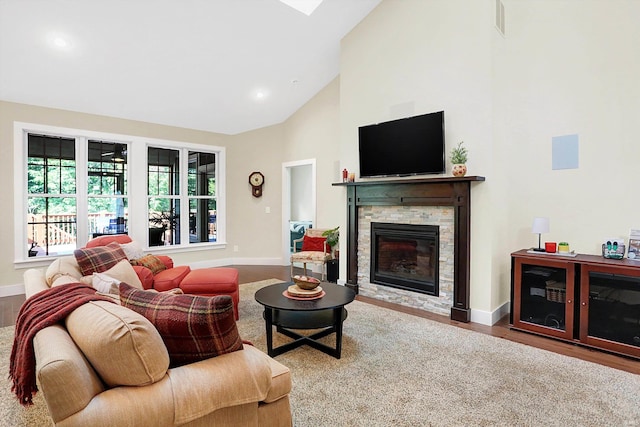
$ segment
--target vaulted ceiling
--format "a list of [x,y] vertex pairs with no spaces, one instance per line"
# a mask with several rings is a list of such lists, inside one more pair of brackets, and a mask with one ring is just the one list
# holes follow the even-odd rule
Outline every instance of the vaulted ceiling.
[[277,0],[111,0],[0,0],[0,100],[15,102],[228,134],[234,134],[279,123],[285,120],[339,74],[340,40],[364,18],[381,0],[324,0],[309,17]]

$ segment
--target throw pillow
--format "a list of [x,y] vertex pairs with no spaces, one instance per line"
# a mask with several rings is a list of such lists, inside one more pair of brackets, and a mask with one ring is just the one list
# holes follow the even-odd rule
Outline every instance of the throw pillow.
[[325,240],[326,242],[326,237],[313,237],[304,235],[303,240],[302,251],[316,251],[325,252],[324,244]]
[[88,276],[95,272],[104,272],[112,267],[122,260],[128,260],[124,252],[116,242],[112,242],[106,246],[100,247],[75,249],[74,255],[79,266],[82,276]]
[[94,273],[89,276],[85,276],[80,279],[81,282],[94,287],[97,291],[102,293],[119,295],[119,290],[118,285],[123,282],[139,289],[143,289],[142,283],[137,273],[127,260],[123,260],[118,262],[115,266],[101,273]]
[[129,260],[139,259],[145,256],[143,249],[137,242],[133,241],[129,243],[120,243],[120,247],[122,248],[126,255]]
[[91,285],[99,292],[107,294],[119,294],[119,285],[121,281],[107,275],[103,273],[94,273],[92,276],[92,280]]
[[126,283],[134,287],[139,289],[143,289],[142,283],[133,267],[127,260],[122,260],[115,265],[109,269],[101,273],[93,273],[96,274],[103,274],[110,277],[122,282]]
[[145,267],[151,270],[154,275],[166,269],[166,265],[157,257],[150,254],[138,259],[134,259],[130,261],[131,265],[136,265]]
[[178,366],[243,349],[241,338],[238,332],[235,320],[232,299],[229,295],[209,297],[181,294],[177,295],[136,289],[122,282],[119,286],[121,304],[126,307],[141,314],[150,321],[158,330],[168,350],[172,367]]
[[165,377],[169,364],[169,355],[156,328],[143,316],[117,304],[104,301],[94,301],[83,305],[72,312],[65,320],[66,327],[73,340],[107,386],[111,387],[122,386],[142,386],[154,383]]

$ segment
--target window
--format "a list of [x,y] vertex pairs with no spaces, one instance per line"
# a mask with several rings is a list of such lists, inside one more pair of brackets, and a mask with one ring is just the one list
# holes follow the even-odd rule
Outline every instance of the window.
[[127,179],[127,145],[89,139],[88,144],[87,194],[89,239],[104,234],[120,234],[128,232],[127,222],[128,214]]
[[[185,149],[180,150],[155,147],[148,147],[148,206],[149,246],[179,245],[183,241],[191,244],[217,241],[216,153],[210,152],[193,151]],[[187,168],[181,168],[182,160],[186,159]],[[182,182],[186,182],[186,191],[180,187]],[[183,232],[182,224],[189,224]],[[188,212],[188,217],[182,213]]]
[[206,248],[224,247],[224,179],[224,148],[203,145],[191,144],[19,123],[15,123],[15,161],[25,165],[24,173],[16,177],[16,184],[24,190],[15,192],[15,258],[18,263],[50,256],[70,254],[89,240],[100,235],[128,233],[134,239],[152,248],[158,246],[171,246],[176,249],[198,246]]
[[27,211],[26,220],[28,232],[27,236],[28,252],[29,257],[49,255],[70,246],[75,247],[77,233],[76,222],[76,168],[75,139],[29,134],[28,138],[27,179]]
[[213,153],[208,153],[189,151],[188,156],[188,185],[189,207],[189,238],[190,243],[208,242],[216,242],[216,222],[217,218],[216,205],[216,157]]
[[180,244],[180,197],[180,150],[148,147],[148,200],[149,222],[149,246],[158,246]]

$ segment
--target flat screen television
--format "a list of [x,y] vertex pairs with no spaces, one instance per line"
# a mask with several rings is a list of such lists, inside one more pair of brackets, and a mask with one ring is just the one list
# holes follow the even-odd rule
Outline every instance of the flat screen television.
[[359,127],[359,155],[360,177],[404,176],[434,174],[441,174],[445,172],[444,111],[443,111]]

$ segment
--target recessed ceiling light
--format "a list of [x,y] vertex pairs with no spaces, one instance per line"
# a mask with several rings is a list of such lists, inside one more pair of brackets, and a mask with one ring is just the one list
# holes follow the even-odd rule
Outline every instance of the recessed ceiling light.
[[61,48],[64,48],[68,46],[68,43],[64,38],[60,37],[56,37],[53,41],[54,45]]
[[263,89],[259,89],[254,92],[254,98],[259,101],[263,100],[267,98],[269,93],[265,90]]
[[59,33],[52,33],[47,36],[47,40],[49,45],[59,50],[68,50],[72,48],[71,39],[67,36],[63,34]]
[[283,3],[287,5],[308,16],[310,16],[315,10],[322,2],[324,0],[279,0]]

